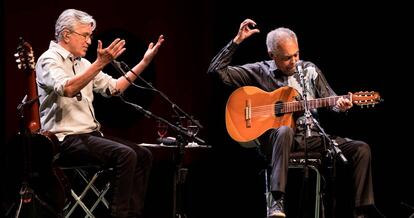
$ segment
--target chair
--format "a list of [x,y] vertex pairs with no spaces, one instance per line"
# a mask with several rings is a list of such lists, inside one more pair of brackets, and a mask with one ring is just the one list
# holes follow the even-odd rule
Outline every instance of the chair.
[[[316,176],[315,180],[315,207],[314,212],[315,218],[319,218],[320,216],[324,217],[324,213],[320,213],[321,206],[323,209],[321,187],[322,187],[321,183],[322,177],[319,169],[320,169],[322,162],[322,157],[321,153],[317,152],[308,152],[307,163],[308,169],[313,170]],[[289,169],[305,169],[305,152],[291,152],[289,160]],[[268,172],[269,169],[264,170],[265,182],[265,188],[266,208],[268,213],[271,205],[271,201],[272,195],[270,191],[269,177]]]

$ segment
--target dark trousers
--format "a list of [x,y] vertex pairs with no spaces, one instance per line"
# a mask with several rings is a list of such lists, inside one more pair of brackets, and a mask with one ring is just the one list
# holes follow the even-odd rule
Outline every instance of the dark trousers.
[[[265,133],[260,139],[263,151],[271,162],[271,172],[270,181],[271,191],[273,192],[277,191],[285,193],[287,180],[289,157],[291,151],[300,151],[304,149],[304,145],[303,136],[295,134],[291,127],[282,126],[276,129],[273,129]],[[356,207],[374,204],[374,198],[372,182],[371,161],[371,153],[369,145],[364,142],[353,140],[346,138],[335,137],[334,139],[338,145],[348,162],[348,164],[352,171],[353,187],[355,191],[355,205]],[[325,152],[326,143],[321,136],[313,136],[306,139],[307,140],[308,151],[319,152]]]
[[72,135],[66,137],[61,144],[60,163],[70,166],[74,166],[92,164],[97,164],[106,167],[112,167],[114,170],[114,175],[111,181],[112,192],[111,207],[111,215],[115,217],[137,217],[142,216],[147,185],[152,164],[152,154],[147,148],[141,147],[134,143],[128,142],[117,138],[103,137],[98,131],[93,133]]

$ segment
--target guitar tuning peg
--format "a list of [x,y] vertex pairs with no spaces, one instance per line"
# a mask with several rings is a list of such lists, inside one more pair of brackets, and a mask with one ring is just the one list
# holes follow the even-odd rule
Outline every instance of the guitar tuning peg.
[[19,57],[19,55],[20,54],[16,53],[15,52],[14,57]]

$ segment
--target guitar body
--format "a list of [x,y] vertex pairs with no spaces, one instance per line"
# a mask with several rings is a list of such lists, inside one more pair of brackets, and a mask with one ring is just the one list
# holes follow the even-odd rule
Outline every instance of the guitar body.
[[[253,86],[244,86],[234,91],[230,96],[227,103],[225,115],[226,123],[226,127],[229,134],[233,139],[239,142],[247,142],[255,139],[269,129],[284,126],[294,127],[295,123],[293,118],[292,113],[283,113],[277,114],[274,105],[278,102],[288,102],[295,101],[295,98],[298,94],[294,88],[288,87],[283,87],[271,92],[267,92]],[[257,107],[251,112],[253,113],[250,119],[246,119],[246,109],[249,104],[253,107]]]
[[57,150],[57,147],[52,138],[46,134],[40,133],[28,133],[26,134],[17,134],[8,144],[7,164],[9,167],[7,175],[10,181],[8,186],[13,193],[19,193],[24,200],[21,213],[21,217],[59,217],[63,210],[67,195],[70,191],[70,187],[65,176],[60,168],[54,166],[54,156]]

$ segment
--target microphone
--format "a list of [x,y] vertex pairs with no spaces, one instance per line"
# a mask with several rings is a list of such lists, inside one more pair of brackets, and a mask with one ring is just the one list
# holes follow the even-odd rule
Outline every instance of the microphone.
[[336,146],[333,146],[337,155],[339,155],[340,160],[345,164],[349,163],[348,162],[347,160],[340,149]]
[[307,96],[307,90],[304,77],[302,65],[302,61],[300,59],[296,64],[296,70],[299,75],[302,89],[303,105],[304,103],[305,115],[306,133],[306,137],[311,137],[312,135],[311,129],[312,117],[311,113],[308,107]]
[[296,66],[296,70],[301,76],[303,72],[302,61],[299,61],[297,62],[295,68]]
[[339,157],[341,161],[345,164],[349,163],[348,162],[344,155],[343,154],[341,150],[342,149],[340,149],[336,146],[338,145],[335,140],[331,140],[333,141],[333,146],[332,146],[335,151],[335,152]]

